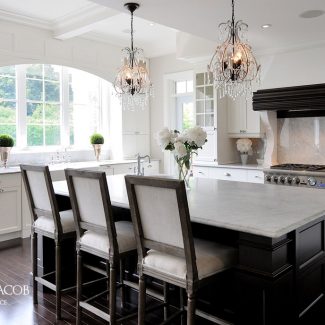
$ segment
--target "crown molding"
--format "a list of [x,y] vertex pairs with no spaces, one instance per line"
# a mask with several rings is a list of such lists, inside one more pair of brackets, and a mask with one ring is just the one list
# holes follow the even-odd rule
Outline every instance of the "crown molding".
[[15,13],[3,10],[0,10],[0,20],[2,20],[16,23],[39,28],[49,30],[53,29],[52,28],[52,24],[48,21],[41,19],[30,17],[27,16],[19,13]]

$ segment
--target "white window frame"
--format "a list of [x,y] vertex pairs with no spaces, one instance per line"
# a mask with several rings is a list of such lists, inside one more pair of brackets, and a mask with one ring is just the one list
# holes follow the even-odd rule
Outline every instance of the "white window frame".
[[[26,87],[26,70],[29,65],[23,64],[21,65],[15,65],[16,73],[16,141],[15,152],[44,152],[48,151],[49,152],[64,148],[68,148],[74,150],[93,150],[86,143],[82,148],[75,145],[70,145],[69,111],[69,67],[57,65],[61,67],[60,92],[60,145],[27,146],[27,110]],[[109,120],[108,122],[109,113],[106,113],[106,106],[110,111],[110,102],[109,98],[102,98],[105,96],[109,97],[109,91],[104,90],[103,80],[100,79],[99,86],[99,101],[98,132],[107,134],[108,130]]]

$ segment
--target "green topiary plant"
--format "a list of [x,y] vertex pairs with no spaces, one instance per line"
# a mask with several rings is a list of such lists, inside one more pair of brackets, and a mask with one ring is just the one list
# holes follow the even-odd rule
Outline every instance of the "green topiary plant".
[[14,139],[9,135],[5,134],[1,134],[0,137],[0,147],[13,147],[14,145]]
[[95,134],[91,135],[90,140],[91,144],[103,144],[104,142],[104,138],[101,134],[97,133],[93,133]]

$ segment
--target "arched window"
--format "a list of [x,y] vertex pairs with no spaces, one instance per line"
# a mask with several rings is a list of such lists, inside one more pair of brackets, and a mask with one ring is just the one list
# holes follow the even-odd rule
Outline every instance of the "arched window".
[[0,134],[6,133],[14,136],[16,146],[20,148],[32,147],[60,146],[85,148],[89,143],[89,136],[94,132],[107,132],[108,126],[108,120],[109,98],[112,92],[112,87],[110,83],[92,74],[76,69],[61,66],[46,64],[32,64],[0,67]]

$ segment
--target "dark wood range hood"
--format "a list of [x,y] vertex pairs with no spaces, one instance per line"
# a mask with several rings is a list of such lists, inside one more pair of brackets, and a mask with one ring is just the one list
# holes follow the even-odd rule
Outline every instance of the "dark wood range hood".
[[315,85],[310,85],[290,87],[270,89],[259,90],[253,94],[253,111],[262,111],[266,110],[277,111],[277,118],[294,117],[306,117],[325,116],[325,84],[313,84]]

